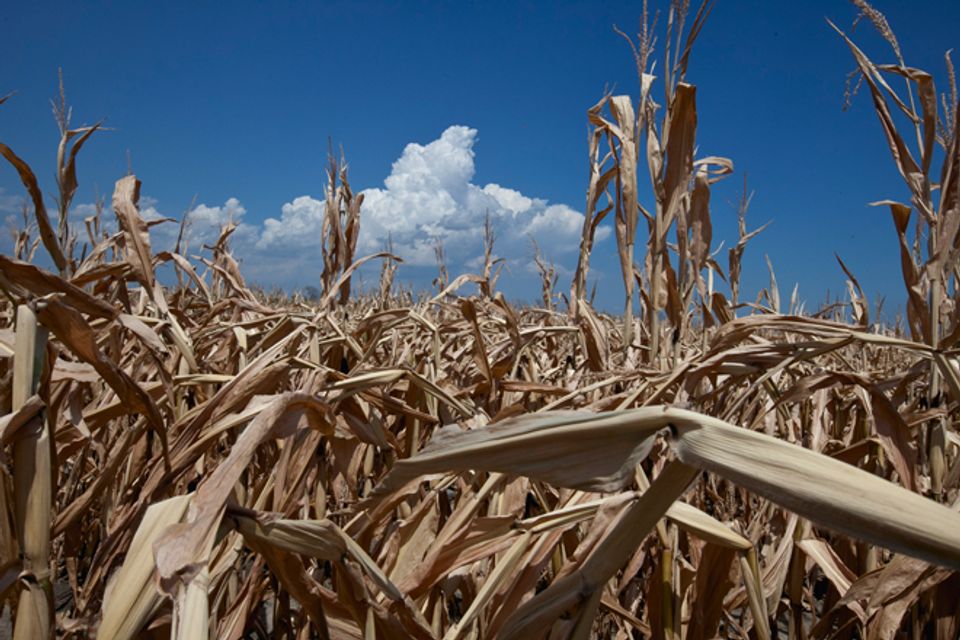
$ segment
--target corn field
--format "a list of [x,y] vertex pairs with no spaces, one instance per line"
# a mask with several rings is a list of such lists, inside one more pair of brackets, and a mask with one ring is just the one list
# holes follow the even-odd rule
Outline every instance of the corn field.
[[[392,282],[401,259],[389,252],[357,257],[362,197],[351,190],[344,160],[331,157],[327,179],[319,300],[266,294],[247,285],[230,248],[231,225],[203,249],[152,247],[150,226],[139,210],[140,179],[127,174],[81,229],[68,225],[79,151],[101,126],[71,129],[65,100],[57,111],[61,140],[57,153],[58,212],[48,212],[35,172],[5,144],[0,151],[22,180],[29,200],[10,255],[0,255],[0,558],[1,636],[17,638],[629,638],[950,639],[960,637],[960,304],[960,154],[956,81],[939,95],[930,74],[907,65],[884,16],[862,1],[856,3],[892,46],[893,63],[875,63],[835,26],[851,53],[858,85],[870,98],[910,200],[877,202],[890,212],[902,267],[906,314],[894,324],[877,316],[848,268],[848,300],[813,312],[781,298],[775,279],[752,301],[740,289],[741,262],[750,240],[744,192],[737,242],[722,257],[712,238],[711,189],[734,171],[731,159],[697,156],[697,89],[685,77],[693,46],[713,7],[709,0],[695,9],[675,1],[658,22],[644,7],[638,35],[627,36],[639,72],[637,95],[606,95],[589,110],[587,198],[578,263],[568,290],[557,292],[557,272],[537,251],[543,286],[541,307],[514,306],[496,289],[500,269],[489,224],[483,271],[450,278],[443,263],[432,293],[401,291]],[[595,310],[587,285],[595,232],[608,215],[614,224],[625,294],[622,316]],[[382,265],[378,290],[359,293],[350,287],[355,270],[372,260]],[[652,199],[645,202],[638,185],[649,178]]]

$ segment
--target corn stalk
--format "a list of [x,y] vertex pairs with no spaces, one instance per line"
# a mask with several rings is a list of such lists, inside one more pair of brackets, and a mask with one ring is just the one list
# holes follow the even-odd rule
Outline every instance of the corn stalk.
[[[867,85],[893,159],[910,196],[910,205],[889,199],[873,204],[890,206],[900,244],[903,279],[908,294],[907,315],[909,329],[914,339],[923,341],[935,350],[951,348],[960,336],[960,317],[955,266],[960,255],[960,142],[957,135],[957,108],[945,109],[947,117],[953,113],[954,123],[943,122],[938,113],[936,90],[933,77],[929,73],[906,65],[896,37],[882,14],[864,1],[856,2],[864,16],[868,17],[891,47],[897,60],[896,64],[876,64],[836,25],[829,23],[848,46],[856,62],[858,74]],[[948,461],[946,455],[947,425],[941,416],[928,423],[927,453],[933,494],[941,495]],[[930,387],[927,403],[935,407],[943,403],[943,377],[956,378],[952,367],[943,367],[934,359],[929,368]],[[930,174],[937,141],[945,151],[940,173],[939,197],[935,197]],[[911,251],[907,232],[914,209],[917,213],[915,242],[926,236],[925,252]],[[894,114],[899,113],[908,120],[917,140],[913,150],[898,128]],[[905,83],[906,100],[887,82],[886,76],[900,77]],[[957,99],[955,94],[950,97],[955,106]]]
[[[19,429],[13,448],[15,505],[15,522],[23,560],[14,636],[15,640],[24,640],[53,637],[53,608],[50,566],[50,540],[52,496],[52,481],[51,452],[53,451],[47,419],[41,414]],[[38,324],[36,313],[27,304],[17,307],[16,341],[15,345],[12,407],[14,411],[21,409],[38,390],[46,351],[47,331]]]

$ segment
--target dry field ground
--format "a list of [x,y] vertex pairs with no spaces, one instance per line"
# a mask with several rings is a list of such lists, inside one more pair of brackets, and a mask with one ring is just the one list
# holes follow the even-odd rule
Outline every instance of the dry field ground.
[[[442,266],[431,294],[396,292],[394,255],[354,256],[362,215],[341,160],[329,163],[320,299],[266,295],[247,286],[229,249],[230,225],[212,246],[157,251],[138,209],[139,180],[131,175],[117,181],[111,204],[76,230],[65,223],[77,185],[76,154],[98,127],[70,129],[65,103],[59,103],[58,212],[47,212],[34,172],[4,144],[0,151],[20,175],[30,199],[11,254],[0,256],[0,584],[4,633],[19,638],[538,638],[957,638],[960,633],[960,470],[957,269],[960,246],[960,148],[955,81],[941,96],[929,74],[907,65],[883,16],[859,3],[892,47],[892,64],[875,64],[848,39],[863,99],[871,98],[910,201],[885,203],[900,241],[899,261],[908,301],[905,316],[893,324],[876,317],[851,272],[848,302],[813,312],[781,300],[776,282],[746,302],[739,287],[741,259],[753,234],[741,219],[739,242],[722,256],[713,249],[710,187],[733,171],[726,158],[696,156],[696,88],[684,80],[688,55],[710,9],[676,3],[656,24],[646,10],[633,46],[640,81],[637,96],[605,96],[589,112],[591,169],[579,265],[570,287],[557,295],[555,270],[540,256],[544,297],[538,309],[510,305],[499,292],[491,233],[483,271],[450,279]],[[607,216],[614,220],[628,304],[619,318],[595,311],[586,283],[594,231]],[[371,258],[382,265],[379,292],[351,293],[354,270]],[[640,179],[651,181],[653,201],[637,198]],[[157,281],[160,266],[175,274],[168,287]]]

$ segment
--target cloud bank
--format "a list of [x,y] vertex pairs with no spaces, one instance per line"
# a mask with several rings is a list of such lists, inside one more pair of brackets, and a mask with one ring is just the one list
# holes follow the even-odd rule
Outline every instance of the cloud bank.
[[[426,144],[410,143],[403,150],[381,187],[362,190],[361,228],[356,257],[383,250],[389,240],[408,266],[434,266],[434,247],[441,242],[448,258],[448,270],[454,275],[475,265],[482,253],[484,219],[489,216],[496,239],[495,250],[515,275],[529,279],[532,254],[530,239],[535,239],[546,255],[562,269],[575,261],[584,216],[569,206],[548,201],[496,183],[475,184],[477,129],[457,125],[448,127],[439,138]],[[232,245],[247,277],[257,283],[297,287],[317,279],[323,261],[317,250],[320,243],[324,204],[322,199],[303,194],[282,205],[278,216],[265,218],[262,224],[249,223],[250,215],[237,198],[231,198],[221,205],[200,204],[188,213],[187,237],[191,255],[215,240],[222,225],[231,220],[238,225]],[[177,224],[164,224],[153,228],[153,238],[158,248],[172,248],[178,232]],[[145,197],[141,205],[145,217],[160,217],[156,201]],[[610,235],[610,228],[603,226],[597,232],[598,243]]]
[[[364,189],[358,254],[368,254],[382,249],[390,238],[396,251],[409,265],[424,266],[434,264],[434,247],[441,242],[448,256],[459,257],[453,268],[463,267],[482,253],[483,220],[489,214],[496,238],[497,253],[509,261],[529,260],[531,236],[543,247],[548,247],[554,259],[562,260],[577,251],[584,215],[564,204],[550,204],[546,199],[527,196],[517,190],[492,183],[481,186],[474,183],[477,130],[463,126],[451,126],[437,139],[425,145],[409,143],[394,164],[382,188]],[[280,218],[267,218],[256,247],[261,251],[316,245],[322,224],[323,202],[310,196],[301,196],[283,205]],[[598,242],[609,235],[609,228],[598,229]]]

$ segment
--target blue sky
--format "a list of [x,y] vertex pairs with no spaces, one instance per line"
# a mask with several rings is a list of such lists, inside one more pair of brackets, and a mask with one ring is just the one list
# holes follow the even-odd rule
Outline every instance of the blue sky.
[[[230,3],[35,3],[17,3],[0,16],[6,46],[0,93],[19,92],[0,109],[0,138],[30,163],[52,196],[57,132],[48,106],[62,66],[75,126],[103,119],[112,130],[90,140],[79,158],[78,220],[97,191],[108,196],[129,161],[143,183],[144,209],[178,218],[196,196],[196,240],[229,214],[242,223],[236,250],[250,281],[294,287],[316,284],[319,274],[317,200],[322,198],[327,139],[345,147],[353,188],[368,191],[363,248],[376,249],[389,229],[409,264],[399,277],[425,287],[436,274],[426,244],[431,234],[446,234],[452,273],[468,270],[479,252],[478,234],[484,210],[493,210],[500,251],[511,265],[502,285],[512,299],[536,299],[527,232],[536,236],[545,254],[564,268],[573,268],[586,189],[586,111],[609,87],[618,93],[637,93],[632,56],[611,25],[636,32],[640,2],[567,3],[477,2],[439,3]],[[829,292],[843,292],[845,278],[832,255],[839,252],[871,298],[884,293],[895,306],[903,299],[896,242],[888,211],[867,207],[868,201],[905,197],[866,94],[857,97],[851,110],[841,111],[845,76],[854,66],[849,52],[823,19],[828,16],[848,31],[857,10],[845,2],[735,2],[719,0],[697,44],[686,79],[698,87],[698,154],[730,157],[736,174],[714,188],[714,243],[736,241],[734,202],[746,173],[755,196],[748,218],[750,227],[774,221],[747,249],[743,290],[750,297],[768,282],[764,253],[771,256],[784,298],[798,282],[800,294],[814,308]],[[959,45],[960,3],[946,1],[877,3],[897,32],[908,63],[932,71],[946,90],[943,52]],[[613,235],[599,244],[594,260],[601,306],[617,310],[621,296]],[[8,215],[23,191],[11,167],[0,168],[0,215]],[[892,62],[889,49],[865,23],[853,35],[878,62]]]

